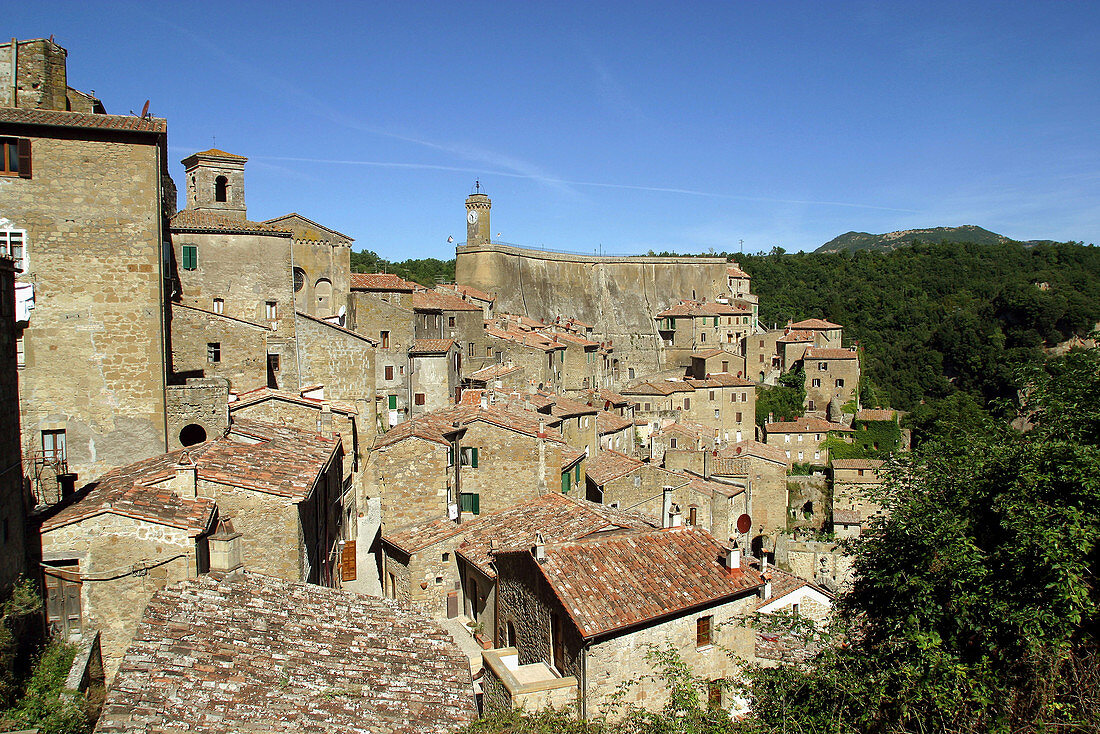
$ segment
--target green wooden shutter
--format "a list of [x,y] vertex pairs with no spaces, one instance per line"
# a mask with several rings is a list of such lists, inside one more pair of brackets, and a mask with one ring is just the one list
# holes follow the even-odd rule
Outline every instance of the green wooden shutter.
[[181,252],[181,265],[184,270],[193,270],[197,268],[197,247],[192,245],[183,245]]
[[397,395],[388,395],[388,405],[390,410],[397,410]]
[[579,483],[581,478],[581,466],[579,462],[575,467],[574,472],[574,477],[575,481]]
[[478,468],[478,448],[474,447],[475,448],[471,448],[471,468]]
[[568,494],[570,490],[571,486],[570,481],[570,472],[567,470],[561,474],[562,486],[562,494]]

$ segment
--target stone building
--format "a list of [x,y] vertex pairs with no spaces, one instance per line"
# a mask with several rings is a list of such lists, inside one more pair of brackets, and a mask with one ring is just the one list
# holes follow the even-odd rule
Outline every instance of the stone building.
[[[292,276],[293,232],[288,228],[246,219],[244,180],[245,157],[213,149],[196,153],[184,159],[187,206],[170,219],[176,288],[172,301],[199,311],[227,318],[215,319],[208,316],[198,329],[192,327],[193,316],[188,312],[178,328],[173,308],[172,339],[173,355],[182,361],[172,365],[177,372],[205,357],[212,375],[228,372],[222,364],[236,365],[263,360],[264,381],[231,385],[235,390],[248,390],[263,386],[294,391],[300,388],[295,321],[295,299]],[[264,350],[259,354],[236,351],[252,346],[254,327],[264,328]],[[253,378],[254,369],[249,369],[246,377]],[[234,373],[241,373],[244,367],[234,367]],[[222,345],[221,338],[236,343]]]
[[528,388],[530,384],[524,368],[509,361],[498,364],[494,363],[469,373],[463,377],[464,386],[471,389],[485,389],[511,392]]
[[8,152],[0,176],[0,253],[17,256],[18,286],[33,291],[34,311],[21,336],[20,401],[25,468],[39,501],[55,501],[58,495],[57,474],[71,473],[94,477],[112,467],[163,452],[166,446],[164,421],[166,373],[163,276],[161,246],[174,189],[166,167],[166,124],[163,118],[107,115],[98,101],[66,86],[66,50],[50,41],[40,39],[0,45],[0,67],[13,83],[0,85],[0,142]]
[[784,450],[755,441],[745,441],[724,447],[716,452],[709,467],[709,476],[718,480],[739,482],[747,487],[747,513],[750,518],[751,528],[748,534],[748,546],[756,556],[774,551],[775,537],[787,530],[790,499],[787,483],[787,462]]
[[737,353],[743,353],[743,339],[754,332],[754,317],[752,308],[746,304],[712,301],[681,300],[678,304],[658,312],[654,317],[664,346],[666,366],[690,367],[692,352],[718,348]]
[[616,714],[615,700],[656,711],[667,703],[668,689],[643,651],[649,643],[663,649],[669,645],[693,674],[711,682],[707,692],[721,703],[720,681],[739,676],[740,662],[754,659],[753,631],[736,623],[753,612],[763,581],[758,571],[736,551],[730,551],[701,528],[682,527],[575,542],[527,542],[517,547],[500,547],[494,554],[497,576],[497,637],[509,646],[485,654],[484,706],[489,711],[511,707],[525,690],[516,683],[540,681],[547,689],[561,688],[585,719]]
[[846,405],[852,405],[858,408],[860,369],[858,350],[854,347],[845,349],[818,347],[808,347],[804,354],[806,396],[804,405],[807,415],[840,422],[842,415],[842,408]]
[[691,353],[690,362],[686,377],[697,379],[705,379],[710,375],[720,373],[734,375],[740,378],[745,377],[746,361],[744,355],[728,351],[724,349],[715,348]]
[[339,438],[325,439],[318,433],[240,419],[222,438],[117,468],[38,517],[48,590],[74,602],[50,613],[51,622],[68,631],[87,626],[99,629],[108,669],[113,671],[151,594],[169,582],[208,572],[211,564],[210,538],[218,518],[233,530],[236,559],[253,570],[281,578],[333,585],[338,584],[332,555],[342,532],[342,452]]
[[834,459],[831,464],[832,476],[832,523],[836,537],[857,537],[872,518],[883,515],[883,509],[880,503],[871,496],[871,492],[882,484],[880,473],[884,461],[872,459]]
[[817,417],[803,417],[788,421],[775,421],[766,423],[764,427],[766,444],[784,451],[789,466],[797,463],[824,466],[829,462],[828,448],[823,444],[830,434],[842,434],[851,433],[851,429],[837,423],[832,423]]
[[417,338],[409,350],[410,390],[412,394],[411,415],[416,415],[441,409],[456,402],[461,392],[460,379],[462,356],[459,346],[454,339],[441,339]]
[[292,233],[293,283],[295,310],[322,319],[336,318],[340,325],[345,325],[351,274],[350,259],[353,238],[315,222],[297,213],[293,213],[267,220],[265,224],[281,229],[289,229]]
[[404,604],[437,618],[462,616],[481,627],[491,641],[495,630],[496,580],[492,552],[496,547],[514,547],[533,543],[538,533],[551,542],[601,537],[628,532],[654,530],[661,525],[649,517],[551,492],[511,507],[458,524],[441,519],[405,527],[382,537],[384,556],[383,574],[388,595]]
[[418,285],[392,274],[376,273],[372,274],[352,274],[348,316],[351,330],[377,341],[377,359],[375,365],[376,396],[380,404],[377,412],[380,431],[406,420],[410,412],[409,397],[408,352],[415,340],[412,298]]
[[379,599],[239,571],[220,579],[208,577],[175,584],[155,594],[147,608],[109,694],[95,731],[105,734],[127,734],[175,730],[216,733],[254,731],[423,732],[433,734],[458,731],[475,720],[477,711],[468,661],[451,637],[434,623]]
[[635,425],[633,419],[623,417],[613,412],[602,410],[596,416],[597,431],[601,450],[614,450],[633,455],[637,449],[635,438]]
[[566,347],[550,335],[509,325],[501,326],[497,322],[485,325],[485,361],[501,363],[509,362],[522,367],[530,382],[539,389],[556,391],[560,389],[562,378],[562,367],[564,363]]
[[756,634],[755,655],[758,663],[765,666],[805,663],[822,648],[824,641],[823,635],[832,611],[834,595],[820,586],[774,567],[767,567],[763,574],[766,580],[765,591],[757,605],[758,620],[754,627]]
[[482,316],[484,320],[492,320],[494,316],[494,305],[496,300],[495,296],[473,287],[454,283],[445,283],[435,285],[435,290],[447,294],[457,296],[478,306],[482,309]]
[[453,339],[468,358],[471,368],[476,362],[477,343],[483,341],[484,323],[481,307],[463,297],[442,291],[426,290],[419,287],[410,299],[415,316],[414,327],[414,336],[418,339]]
[[15,285],[15,263],[10,258],[0,255],[0,599],[5,599],[17,578],[28,571],[28,548],[25,527],[28,510],[34,504],[26,489],[22,460],[18,390],[18,359],[17,346],[22,328],[16,314]]

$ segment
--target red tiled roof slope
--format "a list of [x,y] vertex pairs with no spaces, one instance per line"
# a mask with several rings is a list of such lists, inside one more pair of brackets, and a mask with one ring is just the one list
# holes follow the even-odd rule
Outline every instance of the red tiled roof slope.
[[417,289],[419,285],[393,274],[383,273],[352,273],[350,283],[352,290],[374,290],[408,292],[412,292]]
[[167,124],[164,118],[144,118],[126,115],[115,115],[34,109],[0,107],[0,123],[18,123],[66,127],[134,131],[138,132],[165,133]]
[[171,230],[194,232],[209,232],[251,234],[258,234],[285,237],[292,237],[292,232],[288,229],[282,228],[264,223],[235,218],[219,212],[189,209],[183,209],[170,218],[170,226]]

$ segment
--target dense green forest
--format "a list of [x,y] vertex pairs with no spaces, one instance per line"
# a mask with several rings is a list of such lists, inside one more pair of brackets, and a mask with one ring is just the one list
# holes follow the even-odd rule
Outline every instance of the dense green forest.
[[389,272],[431,288],[438,282],[453,282],[455,270],[455,259],[445,261],[433,258],[421,259],[409,259],[397,262],[387,260],[370,250],[351,253],[351,271],[357,273]]
[[885,483],[877,497],[890,512],[853,544],[856,582],[837,599],[835,625],[823,630],[796,615],[757,619],[773,633],[781,628],[822,645],[821,652],[804,663],[744,668],[744,681],[729,680],[731,690],[750,699],[753,713],[736,720],[705,704],[706,680],[694,677],[672,649],[651,648],[647,656],[656,674],[666,679],[671,696],[663,712],[624,709],[621,720],[581,723],[567,714],[502,715],[469,727],[470,734],[574,732],[578,734],[691,733],[695,734],[797,732],[825,734],[1038,734],[1042,732],[1100,732],[1100,351],[1093,348],[1021,367],[1014,380],[1030,387],[1018,411],[1029,418],[1033,428],[1025,433],[981,414],[939,423],[915,452],[896,455],[885,471]]
[[863,403],[917,411],[917,420],[927,411],[919,408],[923,400],[934,403],[961,392],[950,404],[958,408],[960,400],[982,408],[996,408],[998,403],[1016,396],[1018,367],[1041,355],[1041,348],[1061,342],[1075,334],[1087,335],[1100,318],[1100,248],[1073,243],[1036,245],[918,244],[888,253],[786,254],[776,249],[770,255],[740,256],[742,267],[753,276],[753,291],[759,295],[761,321],[769,325],[812,317],[824,318],[845,325],[845,339],[863,345]]

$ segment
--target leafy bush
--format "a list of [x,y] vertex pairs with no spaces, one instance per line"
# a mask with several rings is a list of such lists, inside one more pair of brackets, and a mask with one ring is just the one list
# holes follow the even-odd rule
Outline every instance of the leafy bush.
[[0,715],[0,726],[6,723],[9,728],[37,729],[43,734],[80,734],[91,730],[92,723],[87,716],[85,697],[80,692],[64,690],[64,684],[76,653],[74,646],[55,638],[46,646],[37,662],[21,698],[15,706]]

